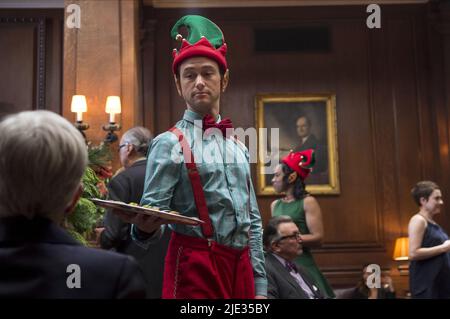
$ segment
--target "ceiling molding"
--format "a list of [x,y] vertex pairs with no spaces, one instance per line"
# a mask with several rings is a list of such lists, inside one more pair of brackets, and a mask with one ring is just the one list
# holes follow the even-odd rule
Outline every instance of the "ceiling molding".
[[281,7],[304,6],[319,6],[342,5],[368,5],[372,3],[383,4],[417,4],[429,2],[429,0],[244,0],[246,1],[238,0],[143,0],[144,5],[148,6],[152,6],[156,8],[203,8],[226,7]]

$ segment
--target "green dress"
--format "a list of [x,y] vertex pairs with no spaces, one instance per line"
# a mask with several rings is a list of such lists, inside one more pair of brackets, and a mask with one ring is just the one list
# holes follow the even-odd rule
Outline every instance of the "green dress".
[[[311,234],[307,226],[304,208],[303,199],[287,203],[280,200],[276,202],[274,207],[273,216],[287,215],[287,216],[291,217],[299,229],[300,233],[305,234]],[[315,281],[320,290],[330,298],[336,298],[333,290],[317,266],[314,260],[309,248],[303,246],[303,253],[296,258],[295,262],[305,268]]]

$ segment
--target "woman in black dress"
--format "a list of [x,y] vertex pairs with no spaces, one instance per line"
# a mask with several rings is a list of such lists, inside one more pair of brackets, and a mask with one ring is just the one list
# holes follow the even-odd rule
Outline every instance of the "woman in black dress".
[[440,212],[443,204],[442,195],[438,185],[430,181],[423,181],[416,184],[411,191],[412,196],[419,207],[419,212],[414,215],[410,220],[408,229],[409,237],[410,279],[410,287],[412,298],[425,298],[429,299],[444,298],[450,298],[450,241],[448,236],[444,230],[434,221],[434,216]]

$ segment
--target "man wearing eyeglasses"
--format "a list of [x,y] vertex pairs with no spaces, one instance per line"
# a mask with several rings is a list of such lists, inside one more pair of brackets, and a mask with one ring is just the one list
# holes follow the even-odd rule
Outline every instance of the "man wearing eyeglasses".
[[[110,250],[114,250],[121,253],[133,256],[141,267],[146,281],[147,298],[161,298],[162,292],[162,276],[164,268],[164,260],[170,235],[170,231],[166,231],[159,241],[155,241],[150,247],[144,249],[134,243],[130,235],[130,224],[123,221],[108,208],[104,218],[104,228],[97,228],[98,235],[101,248]],[[143,193],[146,170],[146,157],[148,149],[153,137],[150,131],[143,127],[138,126],[130,129],[124,133],[120,141],[118,151],[123,170],[116,174],[112,179],[108,185],[108,195],[109,199],[128,203],[132,202],[139,203]]]
[[264,229],[263,240],[265,247],[267,253],[265,257],[266,269],[268,284],[268,298],[275,299],[323,299],[324,296],[312,280],[305,270],[301,268],[294,263],[294,259],[302,253],[301,235],[297,226],[289,216],[278,216],[272,218]]

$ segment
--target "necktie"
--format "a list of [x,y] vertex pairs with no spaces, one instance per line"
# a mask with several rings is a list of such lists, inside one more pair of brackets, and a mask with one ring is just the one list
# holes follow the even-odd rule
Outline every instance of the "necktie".
[[205,131],[210,128],[216,128],[220,130],[225,138],[229,137],[230,134],[232,130],[228,130],[229,131],[230,131],[227,136],[227,127],[228,128],[233,128],[231,119],[225,118],[217,124],[214,119],[211,115],[207,114],[203,119],[203,130]]
[[289,261],[286,261],[285,266],[289,272],[293,272],[297,273],[298,271],[297,266],[295,265],[296,264]]
[[[296,274],[295,276],[291,274],[294,277],[301,288],[307,295],[310,299],[315,299],[316,297],[315,293],[308,285],[298,271],[298,269],[295,263],[288,261],[286,261],[285,266],[290,273],[293,272]],[[314,285],[313,288],[315,288]]]

